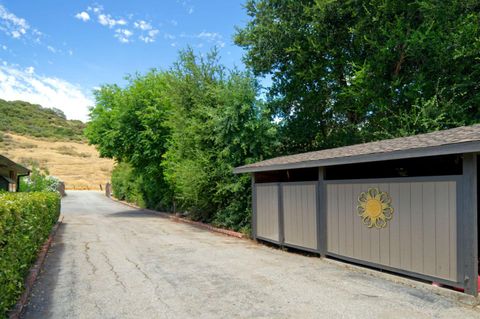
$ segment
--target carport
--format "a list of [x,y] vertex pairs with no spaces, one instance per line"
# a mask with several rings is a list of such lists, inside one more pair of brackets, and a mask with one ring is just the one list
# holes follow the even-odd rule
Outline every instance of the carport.
[[275,158],[235,168],[235,173],[252,173],[253,207],[252,229],[254,238],[280,245],[317,253],[321,255],[397,273],[462,289],[468,294],[477,295],[478,260],[477,175],[477,154],[480,150],[480,124],[425,134]]

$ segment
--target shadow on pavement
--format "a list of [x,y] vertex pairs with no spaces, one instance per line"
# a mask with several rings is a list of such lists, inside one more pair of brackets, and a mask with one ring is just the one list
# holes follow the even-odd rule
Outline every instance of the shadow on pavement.
[[27,304],[21,318],[51,318],[52,316],[51,308],[54,302],[53,297],[53,293],[57,284],[58,278],[58,274],[61,269],[61,262],[65,247],[63,240],[63,236],[68,226],[68,223],[62,223],[58,228],[53,242],[48,252],[42,268],[38,277],[34,285]]
[[124,211],[112,213],[105,216],[109,217],[113,217],[132,218],[143,218],[147,217],[166,218],[168,218],[160,214],[157,214],[153,212],[145,210],[127,210],[129,211]]

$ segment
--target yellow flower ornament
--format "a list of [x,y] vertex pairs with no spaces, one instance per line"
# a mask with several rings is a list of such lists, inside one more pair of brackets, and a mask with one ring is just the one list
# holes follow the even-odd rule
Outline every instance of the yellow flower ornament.
[[358,199],[359,204],[357,207],[357,211],[358,215],[362,218],[362,222],[370,228],[374,227],[379,228],[383,228],[387,226],[387,222],[392,219],[394,210],[391,206],[391,199],[388,193],[382,192],[377,188],[371,188],[366,192],[362,192]]

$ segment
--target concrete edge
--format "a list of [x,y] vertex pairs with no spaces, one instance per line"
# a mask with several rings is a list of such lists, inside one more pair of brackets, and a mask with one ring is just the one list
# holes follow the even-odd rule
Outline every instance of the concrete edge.
[[480,305],[480,298],[476,297],[460,292],[443,287],[439,287],[413,279],[408,278],[374,269],[371,269],[346,262],[340,261],[326,257],[321,257],[322,261],[335,266],[340,267],[377,278],[386,280],[406,286],[425,291],[460,302],[461,303],[468,306],[477,307]]
[[9,319],[18,319],[22,314],[28,301],[31,292],[34,284],[43,265],[47,254],[54,239],[57,231],[60,225],[62,224],[64,216],[62,214],[56,223],[53,227],[48,237],[44,243],[40,248],[38,252],[37,257],[35,262],[29,270],[28,274],[24,282],[24,290],[17,302],[15,306],[10,312],[8,316]]
[[241,239],[249,239],[249,237],[242,233],[231,230],[219,228],[205,223],[189,220],[190,219],[180,217],[167,213],[140,207],[131,203],[117,199],[111,196],[107,197],[114,201],[136,209],[142,210],[146,211],[151,212],[164,218],[167,218],[173,221],[191,225],[195,227],[229,236],[234,237]]

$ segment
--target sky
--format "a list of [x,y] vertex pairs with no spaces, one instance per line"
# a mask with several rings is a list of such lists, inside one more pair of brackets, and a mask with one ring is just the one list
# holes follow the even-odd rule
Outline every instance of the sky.
[[145,0],[125,1],[101,0],[97,1],[33,0],[0,0],[0,100],[23,100],[49,107],[55,107],[63,110],[68,119],[88,120],[88,107],[95,105],[92,92],[103,84],[125,84],[124,76],[138,72],[143,73],[152,68],[168,69],[178,57],[178,51],[190,45],[197,53],[205,53],[215,46],[219,49],[222,63],[228,67],[243,67],[242,58],[243,50],[232,43],[236,27],[243,27],[248,20],[242,0]]

